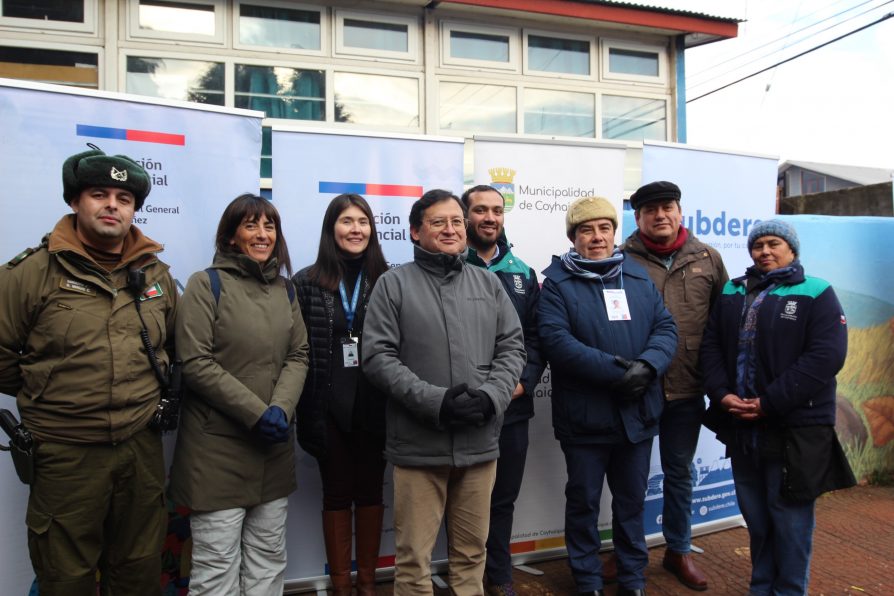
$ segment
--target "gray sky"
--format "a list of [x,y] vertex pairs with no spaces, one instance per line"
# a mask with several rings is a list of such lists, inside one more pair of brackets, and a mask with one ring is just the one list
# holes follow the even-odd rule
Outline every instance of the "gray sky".
[[[739,25],[739,37],[691,49],[686,52],[688,144],[774,155],[784,159],[894,168],[894,17],[762,74],[692,102],[695,97],[869,23],[894,10],[893,0],[751,0],[741,3],[737,13],[705,11],[748,19]],[[693,0],[694,10],[706,8]],[[689,2],[674,2],[680,8]]]

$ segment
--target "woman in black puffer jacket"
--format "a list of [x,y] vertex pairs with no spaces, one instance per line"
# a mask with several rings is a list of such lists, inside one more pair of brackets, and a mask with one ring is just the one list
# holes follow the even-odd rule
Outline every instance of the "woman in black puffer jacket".
[[297,409],[298,443],[318,460],[323,486],[323,525],[326,550],[334,595],[351,595],[352,507],[356,534],[357,588],[359,595],[373,595],[383,516],[384,434],[384,395],[369,383],[360,368],[363,322],[370,294],[378,277],[388,269],[377,237],[372,211],[362,196],[342,193],[330,202],[324,217],[317,260],[313,265],[298,272],[293,279],[309,337],[310,355],[309,373]]

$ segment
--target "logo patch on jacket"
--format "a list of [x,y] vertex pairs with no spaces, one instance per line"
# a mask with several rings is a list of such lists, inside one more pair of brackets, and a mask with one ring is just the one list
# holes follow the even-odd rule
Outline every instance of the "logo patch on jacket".
[[793,320],[791,321],[797,320],[797,301],[791,300],[786,302],[783,313],[780,315],[782,319]]
[[514,291],[519,294],[525,294],[523,282],[521,275],[517,274],[513,274],[514,287]]
[[75,292],[91,296],[96,295],[96,290],[89,285],[77,280],[71,279],[62,279],[60,282],[60,287],[61,289]]
[[149,300],[163,296],[164,294],[163,290],[159,283],[155,283],[154,285],[150,287],[140,296],[140,300],[143,301]]

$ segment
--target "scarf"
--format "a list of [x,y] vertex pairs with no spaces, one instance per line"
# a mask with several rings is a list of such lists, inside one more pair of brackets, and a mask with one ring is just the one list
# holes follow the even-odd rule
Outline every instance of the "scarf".
[[616,246],[611,256],[604,259],[592,260],[581,257],[573,248],[561,256],[562,266],[573,275],[587,279],[602,281],[613,279],[621,274],[624,255]]
[[[745,271],[748,278],[748,289],[742,311],[738,340],[738,349],[736,367],[736,388],[739,396],[757,396],[757,389],[755,385],[757,362],[755,343],[757,332],[758,311],[767,295],[782,282],[797,270],[797,260],[790,265],[765,273],[752,266]],[[759,291],[752,301],[748,301],[747,295]]]
[[685,243],[689,236],[688,230],[681,225],[676,239],[671,245],[664,245],[658,244],[650,239],[640,231],[638,233],[640,239],[647,250],[652,253],[662,257],[666,257],[678,251]]

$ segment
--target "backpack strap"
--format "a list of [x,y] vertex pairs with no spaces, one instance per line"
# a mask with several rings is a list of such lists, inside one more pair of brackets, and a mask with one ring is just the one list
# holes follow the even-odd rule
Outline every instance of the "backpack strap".
[[[221,282],[218,270],[214,268],[206,268],[205,271],[208,274],[212,293],[215,299],[215,303],[219,304],[221,289]],[[280,277],[287,292],[290,304],[294,303],[295,297],[295,288],[293,283],[287,278],[281,275]]]
[[219,273],[217,269],[213,268],[206,268],[205,271],[208,274],[212,293],[215,299],[215,303],[218,304],[219,302],[221,290],[221,285]]

